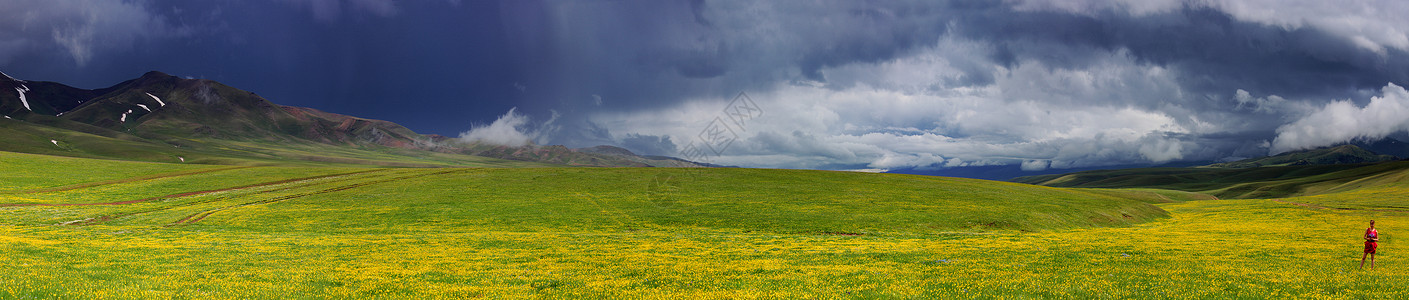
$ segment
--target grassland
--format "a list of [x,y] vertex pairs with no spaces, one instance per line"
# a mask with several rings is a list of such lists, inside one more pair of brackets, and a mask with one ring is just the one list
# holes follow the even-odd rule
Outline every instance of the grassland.
[[[1141,298],[1406,298],[1409,270],[1396,253],[1396,227],[1409,222],[1404,186],[1389,184],[1318,196],[1280,199],[1213,200],[1202,194],[1153,190],[1093,190],[1053,188],[986,181],[898,175],[789,170],[625,168],[349,168],[192,166],[43,157],[76,168],[43,167],[20,163],[0,164],[0,174],[29,174],[0,180],[28,182],[0,194],[0,205],[0,274],[0,298],[488,298],[967,298],[982,297]],[[1356,271],[1359,232],[1370,218],[1380,221],[1383,251],[1375,271]],[[30,161],[35,158],[0,152],[0,160]],[[126,173],[90,174],[89,170],[122,170]],[[64,178],[47,183],[37,178]]]

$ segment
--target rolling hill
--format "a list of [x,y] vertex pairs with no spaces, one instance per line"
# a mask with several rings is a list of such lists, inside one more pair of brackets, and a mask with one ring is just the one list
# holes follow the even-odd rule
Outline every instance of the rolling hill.
[[[1409,161],[1380,161],[1387,158],[1351,145],[1296,152],[1220,165],[1186,168],[1142,168],[1087,171],[1063,174],[1020,177],[1010,180],[1015,182],[1058,187],[1120,189],[1134,188],[1172,190],[1207,194],[1221,198],[1267,198],[1318,195],[1349,191],[1368,187],[1409,183]],[[1329,164],[1310,164],[1310,162],[1324,163],[1364,161],[1379,161],[1375,162]],[[1269,165],[1265,166],[1249,167],[1254,165]]]
[[1277,155],[1208,165],[1207,167],[1218,168],[1245,168],[1271,166],[1308,165],[1353,164],[1362,163],[1371,163],[1398,160],[1399,158],[1392,155],[1381,155],[1355,145],[1347,144],[1333,147],[1295,151]]

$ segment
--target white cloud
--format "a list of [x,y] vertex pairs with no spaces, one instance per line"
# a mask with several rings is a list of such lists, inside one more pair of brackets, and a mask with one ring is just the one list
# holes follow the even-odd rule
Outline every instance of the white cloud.
[[924,167],[940,165],[946,161],[943,157],[929,153],[904,154],[896,153],[885,153],[879,158],[867,165],[872,168],[886,169],[890,169],[906,167]]
[[[1012,164],[1031,170],[1139,163],[1160,163],[1183,159],[1198,148],[1184,136],[1223,130],[1222,117],[1201,117],[1163,102],[1183,96],[1171,73],[1159,66],[1142,66],[1119,50],[1087,69],[1053,68],[1029,61],[1010,70],[998,67],[992,70],[995,80],[987,85],[956,84],[951,79],[968,74],[965,70],[945,67],[964,56],[943,51],[967,51],[938,47],[897,60],[872,64],[853,64],[822,70],[832,83],[822,85],[781,83],[769,90],[749,93],[766,114],[734,130],[739,138],[713,162],[729,165],[794,168],[933,168]],[[721,113],[729,98],[704,98],[657,110],[599,113],[590,118],[617,134],[631,133],[670,136],[680,147],[698,139],[699,132]]]
[[1173,139],[1156,137],[1151,135],[1147,135],[1147,139],[1141,142],[1138,152],[1151,162],[1158,163],[1163,163],[1183,158],[1182,150],[1183,146],[1181,142]]
[[1050,162],[1046,160],[1025,160],[1021,163],[1020,168],[1025,171],[1040,171],[1045,170],[1049,167]]
[[[698,87],[745,89],[768,113],[733,132],[739,136],[714,162],[733,165],[798,168],[915,168],[1007,164],[1031,170],[1247,157],[1266,155],[1265,140],[1287,122],[1321,108],[1309,95],[1339,94],[1345,89],[1302,88],[1303,82],[1272,84],[1264,72],[1318,73],[1301,70],[1299,54],[1314,56],[1313,61],[1358,63],[1375,59],[1357,47],[1392,56],[1409,44],[1403,34],[1409,22],[1395,14],[1409,9],[1398,2],[1353,1],[1343,6],[1333,1],[1273,2],[1269,1],[1173,0],[1020,0],[1003,2],[1025,10],[1048,10],[1093,16],[1093,20],[1054,18],[1012,23],[1002,20],[946,19],[948,11],[908,14],[880,5],[796,7],[772,2],[711,2],[703,10],[708,30],[666,27],[645,47],[704,55],[644,55],[658,59],[686,57],[692,62],[717,62],[728,74],[657,85],[681,89],[680,95],[706,95],[679,101],[648,102],[636,111],[597,112],[587,117],[619,140],[628,133],[670,137],[679,146],[687,146],[720,112],[732,91],[698,91]],[[1164,29],[1204,28],[1179,22],[1220,18],[1202,9],[1226,12],[1237,22],[1213,32],[1255,42],[1207,45],[1210,50],[1155,49],[1143,38]],[[1080,27],[1052,29],[1063,37],[1007,35],[1005,26],[1082,23],[1087,20],[1108,26],[1151,23],[1154,28],[1080,34]],[[1308,37],[1270,38],[1261,46],[1261,35],[1283,33],[1277,29],[1307,28]],[[660,71],[683,64],[670,60],[645,64],[647,69]],[[1257,61],[1268,56],[1266,71],[1226,62]],[[819,16],[828,16],[825,22],[793,29]],[[1316,43],[1317,47],[1278,44],[1282,41]],[[867,12],[863,14],[836,14],[830,9]],[[944,34],[911,28],[943,28]],[[572,34],[575,39],[593,39],[597,36]],[[1356,75],[1337,74],[1344,80],[1359,79]],[[886,39],[904,35],[903,42]],[[1290,54],[1283,58],[1265,51]],[[1035,34],[1053,33],[1033,28]],[[1193,15],[1179,16],[1187,8]]]
[[1134,15],[1144,15],[1168,11],[1182,7],[1188,1],[1182,0],[1019,0],[1014,2],[1014,8],[1018,10],[1037,10],[1060,11],[1078,14],[1084,14],[1097,13],[1104,9],[1117,9],[1128,12]]
[[1409,19],[1403,18],[1403,13],[1409,10],[1409,2],[1392,0],[1385,1],[1367,0],[1338,1],[1302,0],[1222,0],[1213,2],[1214,6],[1242,20],[1290,28],[1314,27],[1348,39],[1357,46],[1383,54],[1385,47],[1409,51]]
[[1297,120],[1277,129],[1277,137],[1272,141],[1271,152],[1275,153],[1333,145],[1358,139],[1381,139],[1397,132],[1409,130],[1409,92],[1400,86],[1390,83],[1381,89],[1381,95],[1371,98],[1369,103],[1363,108],[1348,100],[1334,101],[1315,111]]
[[468,131],[461,133],[459,139],[469,142],[481,142],[495,145],[510,146],[515,147],[529,145],[539,133],[531,132],[527,127],[530,121],[528,116],[517,113],[515,107],[489,125],[477,126]]

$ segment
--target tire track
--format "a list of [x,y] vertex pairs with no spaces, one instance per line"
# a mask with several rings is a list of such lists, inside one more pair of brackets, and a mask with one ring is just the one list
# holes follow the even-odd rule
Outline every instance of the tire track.
[[126,183],[149,180],[165,178],[187,176],[222,171],[250,168],[254,166],[236,166],[238,167],[218,168],[205,169],[190,171],[158,174],[145,176],[85,183],[56,187],[6,192],[0,194],[26,194],[56,192],[66,191],[108,185]]
[[[235,196],[223,197],[218,197],[208,200],[184,203],[168,207],[157,208],[141,211],[108,215],[82,220],[64,223],[61,225],[93,225],[115,219],[120,218],[187,207],[221,201],[239,197],[271,193],[282,191],[332,183],[356,180],[363,177],[352,177],[351,175],[365,174],[370,173],[387,171],[392,169],[378,169],[373,170],[327,175],[293,180],[292,182],[308,181],[326,178],[346,176],[349,177],[327,181],[312,182],[307,184],[295,185]],[[290,182],[274,182],[250,187],[247,188],[254,188],[281,184]]]
[[103,205],[121,205],[138,203],[169,198],[178,198],[218,192],[252,188],[308,180],[373,172],[384,171],[389,169],[374,169],[354,172],[333,174],[290,179],[234,187],[182,193],[141,199],[112,202],[98,203],[22,203],[0,204],[0,207],[23,206],[80,206]]
[[170,224],[165,225],[164,227],[180,226],[188,225],[198,222],[211,215],[221,211],[254,205],[268,204],[317,195],[353,189],[370,185],[404,180],[414,178],[448,174],[468,171],[468,169],[452,170],[417,174],[363,182],[349,185],[335,187],[317,191],[301,193],[283,196],[262,200],[227,206],[197,213],[187,216]]

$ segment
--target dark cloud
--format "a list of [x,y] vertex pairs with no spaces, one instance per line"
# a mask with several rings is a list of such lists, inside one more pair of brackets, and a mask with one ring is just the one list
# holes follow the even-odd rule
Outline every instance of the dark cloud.
[[82,68],[95,60],[114,58],[105,54],[110,51],[132,51],[143,42],[189,36],[192,30],[172,22],[167,15],[143,2],[104,1],[100,2],[55,0],[18,0],[0,2],[0,66],[17,62],[34,62],[41,61],[62,66],[75,65]]
[[[506,8],[506,14],[516,18],[506,19],[517,47],[527,49],[572,49],[568,51],[539,52],[520,58],[535,66],[531,80],[549,85],[556,94],[538,96],[548,98],[568,98],[586,94],[613,95],[617,100],[612,109],[654,108],[699,96],[724,96],[743,90],[764,88],[780,80],[805,79],[824,80],[820,69],[848,64],[887,61],[916,48],[929,46],[945,32],[945,19],[927,15],[932,10],[921,7],[876,5],[860,2],[839,1],[827,5],[787,2],[758,3],[750,2],[654,1],[592,2],[566,1],[517,1]],[[744,15],[740,11],[758,12]]]
[[627,134],[620,142],[621,146],[637,154],[650,155],[676,155],[678,147],[669,136],[661,136],[634,134]]
[[[534,140],[578,147],[612,143],[645,153],[668,153],[690,144],[738,92],[749,92],[768,114],[738,132],[738,144],[720,157],[721,163],[754,166],[818,167],[849,166],[935,168],[1007,164],[1033,169],[1220,159],[1264,155],[1280,134],[1291,134],[1278,149],[1322,144],[1345,138],[1308,127],[1316,118],[1342,120],[1381,97],[1380,106],[1398,107],[1398,93],[1385,93],[1388,84],[1409,85],[1409,22],[1397,17],[1406,8],[1397,2],[1309,3],[1270,6],[1255,2],[1156,1],[706,1],[702,0],[612,1],[539,0],[446,2],[433,1],[329,0],[94,2],[61,0],[0,2],[0,69],[19,77],[101,87],[153,70],[217,80],[259,93],[277,102],[394,121],[421,132],[451,135],[497,120],[512,108],[538,133]],[[1385,118],[1356,127],[1355,139],[1393,134],[1371,128],[1402,124],[1399,119]]]
[[1404,82],[1409,71],[1409,57],[1403,50],[1391,49],[1382,54],[1356,45],[1347,36],[1340,36],[1312,27],[1291,28],[1237,20],[1227,13],[1210,8],[1186,6],[1173,11],[1136,16],[1126,12],[1109,10],[1090,15],[1043,11],[1025,12],[997,9],[965,14],[960,27],[967,37],[991,42],[1000,45],[994,56],[1000,64],[1011,65],[1014,58],[1041,61],[1050,66],[1065,68],[1082,68],[1088,65],[1093,52],[1127,50],[1140,62],[1169,67],[1180,71],[1182,86],[1202,92],[1222,94],[1238,89],[1264,93],[1276,93],[1285,97],[1322,97],[1343,95],[1348,91],[1379,88],[1388,82]]
[[[991,66],[1012,68],[1024,61],[1038,61],[1052,68],[1084,69],[1105,53],[1124,50],[1142,63],[1164,66],[1179,71],[1182,87],[1202,93],[1225,95],[1237,89],[1295,97],[1330,97],[1357,90],[1378,89],[1388,82],[1405,82],[1409,73],[1409,58],[1403,50],[1390,49],[1383,54],[1357,46],[1345,37],[1312,27],[1291,28],[1240,20],[1214,8],[1188,5],[1165,12],[1137,15],[1113,7],[1090,14],[1075,14],[1057,11],[1021,11],[995,1],[875,2],[838,1],[825,5],[753,4],[688,1],[617,2],[584,4],[572,1],[549,1],[538,6],[567,18],[522,18],[510,22],[549,22],[522,26],[564,28],[569,32],[542,32],[561,37],[554,47],[572,47],[579,51],[555,52],[550,59],[575,68],[552,68],[545,77],[560,90],[621,95],[619,106],[650,107],[698,96],[715,96],[737,90],[762,88],[761,82],[800,79],[827,81],[821,69],[846,65],[885,62],[933,46],[943,35],[952,33],[990,45],[982,61],[954,61],[966,75],[951,80],[945,85],[984,85],[992,83]],[[736,9],[755,13],[731,15]],[[520,37],[541,42],[542,37]]]
[[[570,36],[614,35],[623,32],[639,33],[641,38],[592,44],[569,38],[575,46],[610,48],[614,51],[570,52],[557,60],[614,61],[613,55],[628,63],[582,73],[583,80],[555,71],[556,78],[592,89],[618,89],[612,111],[650,111],[693,99],[722,98],[733,90],[771,90],[779,83],[811,79],[834,91],[865,87],[932,95],[953,94],[956,88],[996,87],[1002,92],[987,99],[1012,102],[1033,101],[1079,109],[1083,107],[1132,107],[1170,118],[1179,125],[1174,134],[1151,132],[1145,140],[1109,140],[1079,147],[1061,142],[1031,150],[1032,156],[1066,157],[1064,163],[1081,165],[1179,160],[1210,160],[1231,156],[1253,156],[1266,150],[1277,128],[1306,110],[1256,111],[1237,98],[1239,91],[1262,98],[1275,97],[1302,106],[1341,97],[1367,101],[1366,90],[1376,90],[1390,82],[1404,82],[1407,58],[1403,49],[1366,47],[1339,31],[1313,26],[1291,26],[1240,17],[1218,7],[1187,3],[1166,9],[1135,10],[1119,5],[1093,5],[1089,12],[1017,8],[1022,2],[968,1],[932,2],[832,2],[804,7],[723,1],[704,3],[653,4],[651,18],[631,21],[663,29],[644,32],[612,27],[613,19],[572,19],[595,31]],[[1014,143],[1038,137],[1029,133],[997,130],[995,124],[947,119],[908,123],[894,119],[878,121],[882,125],[939,129],[947,136],[980,139],[990,143]],[[741,149],[813,157],[826,143],[802,144],[810,139],[782,138],[793,135],[759,132]],[[909,86],[888,75],[907,67],[865,70],[919,55],[938,55],[933,66],[953,73]],[[635,8],[604,5],[595,8],[640,17]],[[605,79],[593,74],[622,74]],[[574,2],[547,2],[549,7]],[[833,152],[820,157],[844,158]]]
[[[523,101],[513,87],[515,81],[523,82],[511,57],[498,3],[490,1],[472,1],[454,5],[436,1],[395,2],[385,1],[310,1],[263,0],[244,1],[0,1],[0,6],[31,4],[23,9],[0,9],[0,14],[15,12],[18,18],[0,18],[0,48],[8,33],[33,32],[31,42],[16,52],[0,51],[0,56],[14,55],[6,62],[0,57],[0,70],[23,79],[56,81],[86,88],[106,87],[153,70],[183,76],[210,79],[255,92],[279,104],[313,107],[333,112],[394,121],[420,132],[454,136],[477,123],[490,123]],[[48,16],[81,16],[91,11],[97,19],[138,20],[121,24],[142,24],[146,27],[118,26],[114,28],[96,27],[88,63],[80,65],[50,37],[53,30],[88,24],[59,18],[49,20]],[[320,18],[314,8],[333,3],[337,17]],[[535,111],[535,120],[548,120],[549,111]],[[26,15],[35,16],[35,21],[24,21]],[[119,5],[132,9],[107,9]],[[107,34],[113,32],[134,32],[129,34]]]

